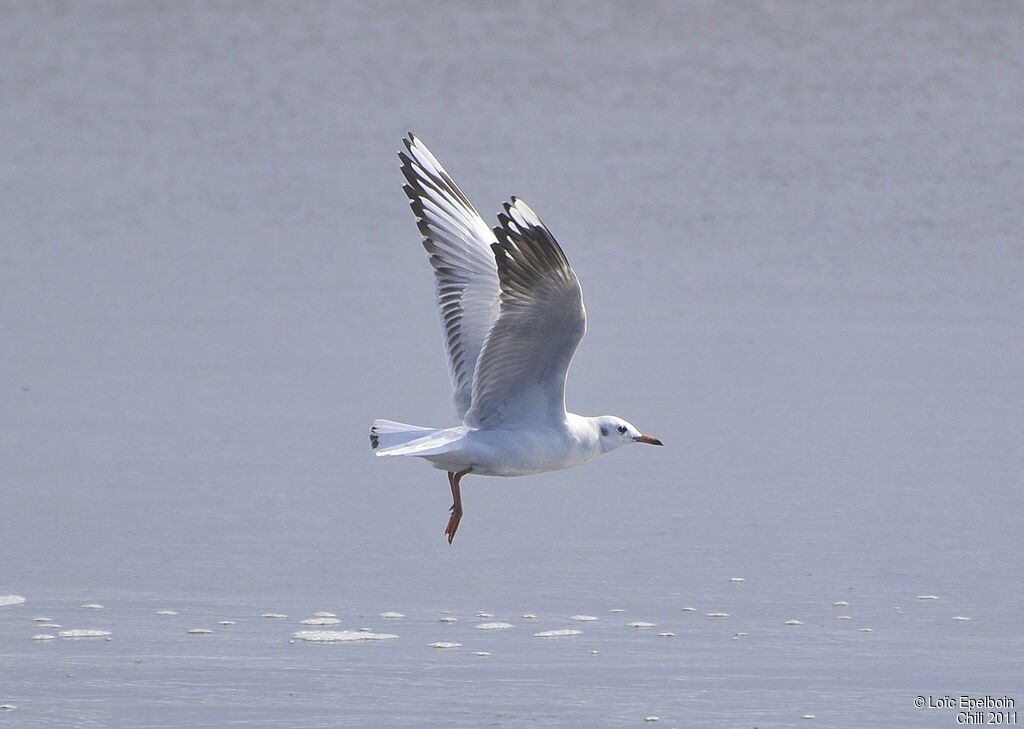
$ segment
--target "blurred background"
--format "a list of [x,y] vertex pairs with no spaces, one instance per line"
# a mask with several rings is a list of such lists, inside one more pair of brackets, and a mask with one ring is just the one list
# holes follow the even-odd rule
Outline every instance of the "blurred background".
[[[615,607],[675,621],[683,604],[726,603],[756,629],[798,616],[820,628],[812,645],[793,655],[768,640],[726,660],[718,642],[655,660],[625,647],[617,670],[597,674],[512,651],[526,668],[550,672],[543,687],[515,684],[519,669],[473,666],[486,695],[465,696],[440,673],[423,696],[381,686],[373,659],[350,677],[345,712],[320,693],[303,705],[279,704],[274,726],[531,724],[632,725],[649,704],[598,698],[625,681],[682,726],[789,726],[811,691],[814,713],[841,727],[896,716],[901,726],[936,726],[936,715],[912,709],[912,696],[930,691],[1005,691],[1024,666],[1020,611],[1024,456],[1024,215],[1024,11],[1018,2],[501,3],[6,2],[0,13],[0,592],[23,594],[43,613],[88,600],[121,607],[121,621],[147,635],[142,616],[172,601],[215,612],[299,611],[325,605],[364,615],[392,608],[433,621],[440,609],[605,613]],[[489,221],[513,193],[530,203],[560,241],[582,282],[590,327],[569,374],[568,407],[582,414],[618,414],[665,441],[665,449],[629,449],[577,470],[521,479],[466,479],[464,521],[453,547],[443,537],[450,497],[444,474],[417,460],[372,458],[366,430],[377,416],[438,427],[455,423],[431,273],[402,189],[396,153],[410,129],[425,141]],[[24,617],[0,633],[20,720],[55,726],[74,717],[123,718],[46,685],[62,664],[22,638]],[[225,676],[186,652],[179,659],[211,692],[193,722],[270,716],[267,674],[237,682],[238,702],[217,691]],[[140,725],[164,692],[158,670],[147,689],[125,689],[120,643],[78,666],[105,666],[91,690],[113,697]],[[860,603],[876,631],[870,648],[847,646],[835,633],[833,599]],[[897,622],[920,593],[941,596],[939,611]],[[559,697],[597,692],[567,709]],[[742,599],[727,580],[744,576]],[[851,694],[868,702],[838,710]]]

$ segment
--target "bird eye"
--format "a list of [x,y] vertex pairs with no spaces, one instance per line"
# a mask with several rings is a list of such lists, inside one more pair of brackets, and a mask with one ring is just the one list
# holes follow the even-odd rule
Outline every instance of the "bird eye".
[[624,434],[628,431],[627,430],[626,426],[619,425],[617,429],[620,434]]
[[608,429],[603,426],[600,428],[600,432],[602,437],[606,437],[608,434]]

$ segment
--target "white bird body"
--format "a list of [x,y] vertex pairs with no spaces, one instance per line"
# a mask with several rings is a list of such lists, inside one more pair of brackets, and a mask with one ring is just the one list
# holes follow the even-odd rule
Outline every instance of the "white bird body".
[[570,468],[629,443],[662,444],[615,416],[586,417],[567,412],[564,405],[565,380],[571,360],[587,328],[580,284],[560,246],[536,214],[516,197],[506,204],[495,229],[489,228],[457,185],[424,145],[410,133],[400,157],[408,195],[435,272],[438,304],[445,332],[456,410],[464,424],[442,430],[377,419],[371,428],[370,441],[378,456],[416,456],[448,472],[454,502],[446,533],[451,543],[462,514],[459,481],[463,475],[522,476]]
[[428,430],[418,437],[390,448],[379,446],[378,455],[416,455],[429,461],[437,468],[451,472],[458,472],[470,469],[474,475],[509,477],[529,475],[565,469],[580,465],[603,453],[599,429],[591,419],[567,412],[563,422],[526,428],[471,428],[465,425],[433,431]]

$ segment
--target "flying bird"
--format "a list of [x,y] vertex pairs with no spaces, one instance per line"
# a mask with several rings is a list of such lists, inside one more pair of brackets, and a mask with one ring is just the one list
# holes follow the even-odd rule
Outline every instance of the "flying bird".
[[515,197],[505,204],[496,227],[490,228],[444,168],[421,141],[410,132],[399,155],[407,194],[435,274],[436,292],[447,348],[455,409],[463,424],[447,428],[428,428],[378,418],[370,429],[370,442],[377,456],[416,456],[430,461],[435,468],[446,470],[453,500],[445,532],[450,545],[463,515],[460,482],[467,474],[508,477],[529,475],[573,467],[628,444],[639,443],[661,446],[662,442],[616,416],[585,417],[566,411],[564,399],[566,373],[587,326],[580,284],[561,247],[533,210]]

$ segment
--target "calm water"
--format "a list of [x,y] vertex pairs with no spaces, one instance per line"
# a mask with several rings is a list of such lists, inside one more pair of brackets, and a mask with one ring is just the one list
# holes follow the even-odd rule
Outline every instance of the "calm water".
[[[1007,695],[1024,702],[1023,518],[1024,510],[1024,246],[1022,240],[1024,13],[1016,3],[785,4],[597,6],[207,5],[0,3],[0,504],[0,594],[26,598],[0,607],[0,705],[0,727],[410,727],[641,726],[651,716],[667,727],[955,727],[955,710],[913,708],[916,695]],[[439,426],[453,422],[430,273],[402,192],[395,153],[409,128],[423,137],[487,217],[512,193],[530,202],[563,244],[583,284],[591,327],[574,363],[567,398],[577,413],[622,415],[668,446],[628,449],[574,471],[514,480],[466,479],[464,520],[453,547],[442,537],[450,498],[444,476],[423,463],[374,460],[365,433],[375,416]],[[366,629],[398,639],[317,644],[293,638],[296,631]],[[75,628],[109,631],[109,637],[31,639]],[[316,612],[335,613],[338,624],[301,625]],[[582,630],[572,637],[536,638],[548,630]]]

